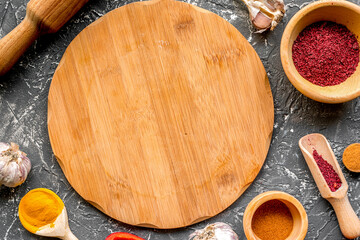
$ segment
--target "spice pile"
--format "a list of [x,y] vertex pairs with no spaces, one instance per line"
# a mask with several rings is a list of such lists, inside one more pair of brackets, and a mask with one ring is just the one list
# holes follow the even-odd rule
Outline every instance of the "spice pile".
[[21,200],[19,206],[19,217],[21,222],[26,229],[31,232],[35,233],[42,227],[49,224],[53,227],[55,221],[60,214],[64,208],[64,204],[60,198],[53,192],[47,189],[41,188],[30,190]]
[[309,81],[320,86],[332,86],[342,83],[354,73],[359,62],[359,44],[353,33],[351,32],[343,25],[328,21],[324,21],[320,22],[317,22],[308,26],[302,31],[294,42],[292,50],[292,56],[294,64],[299,74]]
[[331,191],[334,192],[341,187],[342,183],[338,175],[331,164],[330,164],[325,160],[324,160],[322,156],[318,154],[318,153],[315,149],[313,152],[313,156],[325,180]]
[[343,162],[346,167],[347,168],[351,171],[356,171],[356,172],[360,171],[360,143],[356,143],[352,144],[346,148],[343,154]]
[[266,202],[259,207],[254,214],[252,221],[252,228],[255,234],[262,240],[284,240],[289,236],[292,231],[293,227],[293,219],[290,211],[284,203],[279,200],[271,200]]

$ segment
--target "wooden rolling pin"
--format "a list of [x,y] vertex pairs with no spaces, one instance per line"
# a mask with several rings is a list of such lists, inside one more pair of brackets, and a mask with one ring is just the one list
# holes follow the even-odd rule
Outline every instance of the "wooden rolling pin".
[[25,18],[19,25],[8,34],[0,40],[0,75],[4,75],[17,61],[26,50],[37,38],[41,34],[52,33],[57,32],[80,8],[89,0],[30,0],[27,6]]

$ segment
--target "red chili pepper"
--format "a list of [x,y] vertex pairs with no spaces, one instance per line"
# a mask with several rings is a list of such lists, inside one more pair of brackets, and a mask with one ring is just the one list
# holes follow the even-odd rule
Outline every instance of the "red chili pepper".
[[144,239],[132,234],[123,232],[115,232],[117,233],[113,233],[108,236],[105,240],[144,240]]

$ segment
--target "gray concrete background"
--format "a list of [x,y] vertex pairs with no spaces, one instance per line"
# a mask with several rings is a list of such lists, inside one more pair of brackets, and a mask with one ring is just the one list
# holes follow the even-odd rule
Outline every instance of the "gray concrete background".
[[[53,74],[66,48],[75,36],[85,27],[111,10],[122,6],[133,1],[99,0],[91,0],[88,4],[81,10],[57,33],[40,37],[6,76],[0,78],[0,141],[19,143],[23,151],[27,153],[32,161],[33,167],[27,181],[22,185],[14,189],[0,187],[0,239],[8,240],[35,239],[45,239],[31,234],[23,228],[18,218],[17,211],[20,199],[31,189],[41,187],[52,189],[63,199],[68,210],[70,226],[79,239],[103,239],[112,232],[123,231],[134,233],[148,240],[186,240],[193,231],[216,221],[222,221],[230,224],[241,239],[245,239],[242,223],[243,214],[247,204],[257,195],[268,190],[280,190],[293,195],[305,206],[309,220],[309,227],[306,239],[343,239],[332,207],[326,200],[322,199],[298,147],[297,142],[301,136],[314,132],[320,132],[328,138],[339,161],[349,185],[349,198],[356,213],[360,216],[360,200],[359,174],[351,173],[344,168],[341,159],[344,148],[351,143],[360,142],[360,98],[347,103],[335,105],[322,104],[309,99],[298,92],[289,82],[283,71],[279,54],[281,37],[286,24],[298,10],[313,1],[297,0],[285,0],[287,12],[283,20],[274,31],[262,34],[256,34],[248,19],[248,13],[244,4],[238,0],[188,0],[188,2],[209,10],[223,17],[237,28],[257,51],[268,73],[274,97],[275,111],[275,121],[273,137],[269,153],[262,169],[255,181],[237,201],[222,213],[208,220],[189,227],[175,230],[158,230],[133,227],[119,222],[108,217],[84,201],[69,185],[52,153],[47,130],[47,96]],[[28,0],[0,0],[0,37],[4,36],[16,26],[24,17]],[[350,1],[359,4],[359,0]]]

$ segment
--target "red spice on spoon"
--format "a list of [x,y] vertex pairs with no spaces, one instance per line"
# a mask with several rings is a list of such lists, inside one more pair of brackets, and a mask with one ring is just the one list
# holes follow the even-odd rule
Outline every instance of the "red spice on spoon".
[[313,156],[327,184],[332,192],[334,192],[341,187],[342,183],[339,176],[336,172],[331,164],[330,164],[320,155],[318,153],[315,149],[313,152]]
[[299,34],[292,47],[292,56],[294,64],[299,74],[309,81],[320,86],[332,86],[342,83],[354,73],[359,62],[359,44],[354,34],[343,25],[334,22],[326,21],[320,21],[312,24],[308,26]]

